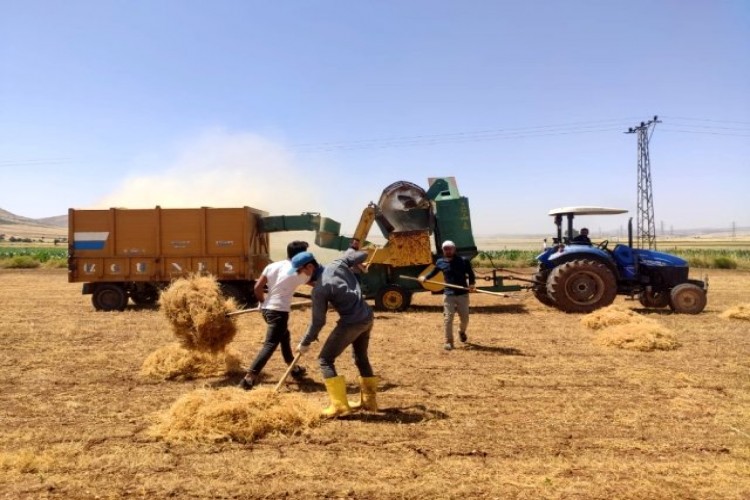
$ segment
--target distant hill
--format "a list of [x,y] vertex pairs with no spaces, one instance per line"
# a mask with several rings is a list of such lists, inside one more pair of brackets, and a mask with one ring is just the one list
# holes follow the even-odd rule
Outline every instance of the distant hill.
[[40,223],[34,219],[29,218],[16,215],[12,213],[2,209],[0,209],[0,224],[15,224],[36,225],[40,225]]
[[68,224],[68,215],[66,214],[64,215],[60,215],[56,216],[37,219],[36,220],[44,225],[67,228]]
[[30,238],[43,241],[59,238],[67,236],[68,215],[63,215],[39,219],[34,219],[17,215],[0,208],[0,234],[4,235],[7,239],[14,236],[20,238]]

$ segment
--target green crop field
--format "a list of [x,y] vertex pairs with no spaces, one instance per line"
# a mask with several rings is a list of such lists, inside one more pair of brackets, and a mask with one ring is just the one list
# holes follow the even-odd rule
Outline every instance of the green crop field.
[[0,246],[0,268],[34,268],[42,266],[47,267],[63,267],[66,265],[67,253],[67,248],[61,247],[33,247],[11,246]]

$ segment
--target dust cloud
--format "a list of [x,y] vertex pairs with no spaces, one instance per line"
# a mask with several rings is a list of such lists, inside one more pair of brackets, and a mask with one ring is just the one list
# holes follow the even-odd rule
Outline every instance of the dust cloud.
[[164,208],[249,206],[275,214],[294,214],[306,211],[321,211],[309,170],[297,164],[292,156],[281,145],[256,134],[244,132],[234,133],[221,130],[212,130],[185,144],[170,162],[162,169],[148,165],[136,165],[142,173],[133,174],[125,179],[120,186],[97,202],[93,208],[123,207],[128,208],[148,208],[158,205]]

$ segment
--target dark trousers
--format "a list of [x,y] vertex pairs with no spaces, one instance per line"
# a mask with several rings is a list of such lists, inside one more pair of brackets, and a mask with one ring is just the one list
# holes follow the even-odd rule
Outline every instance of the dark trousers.
[[372,319],[362,323],[352,324],[344,324],[338,323],[331,332],[319,354],[319,362],[324,379],[337,376],[334,364],[336,358],[345,350],[347,346],[352,345],[354,362],[362,377],[372,377],[373,373],[368,356],[369,339],[373,324]]
[[260,351],[248,370],[248,372],[256,374],[260,373],[280,343],[281,351],[286,364],[290,364],[294,358],[290,341],[290,334],[288,327],[289,312],[279,311],[267,309],[263,309],[261,312],[267,324],[266,338]]

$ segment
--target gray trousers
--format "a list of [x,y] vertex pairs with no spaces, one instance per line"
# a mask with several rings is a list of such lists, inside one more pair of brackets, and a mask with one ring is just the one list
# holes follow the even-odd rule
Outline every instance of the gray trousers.
[[454,343],[453,328],[453,324],[455,313],[458,312],[460,323],[460,332],[466,332],[469,321],[469,294],[462,295],[444,295],[443,307],[444,319],[445,343]]
[[319,355],[319,362],[323,378],[329,378],[337,376],[334,364],[337,357],[345,350],[347,346],[352,345],[354,362],[362,377],[372,377],[373,373],[368,356],[368,350],[370,335],[373,325],[373,319],[362,323],[352,324],[337,324],[329,335],[322,348]]

